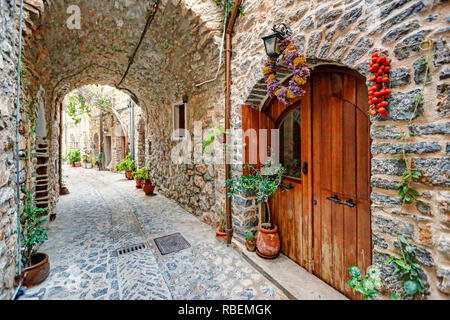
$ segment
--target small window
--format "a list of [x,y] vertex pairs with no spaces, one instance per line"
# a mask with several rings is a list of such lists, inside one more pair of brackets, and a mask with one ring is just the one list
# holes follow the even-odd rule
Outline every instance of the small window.
[[301,178],[301,113],[300,109],[295,109],[283,120],[280,126],[280,162],[286,170],[286,176]]
[[186,104],[182,103],[184,104],[179,104],[174,106],[173,109],[173,138],[178,140],[184,138],[186,135]]

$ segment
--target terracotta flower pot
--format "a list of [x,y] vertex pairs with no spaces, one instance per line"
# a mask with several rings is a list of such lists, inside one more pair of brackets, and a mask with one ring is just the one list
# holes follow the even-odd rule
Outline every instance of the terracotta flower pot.
[[248,251],[253,252],[256,250],[256,243],[257,242],[253,241],[246,240],[246,247]]
[[257,239],[257,254],[262,257],[270,259],[275,258],[279,255],[280,249],[280,239],[278,233],[278,228],[276,225],[272,225],[274,229],[268,230],[263,228],[269,224],[259,224],[259,231]]
[[216,229],[216,237],[220,240],[226,241],[227,237],[226,236],[226,232],[222,232],[218,229],[220,228],[218,226]]
[[132,180],[133,179],[132,176],[132,171],[126,171],[126,176],[128,180]]
[[135,179],[136,183],[136,188],[142,188],[142,180],[141,178],[137,178]]
[[75,162],[74,165],[75,163],[75,167],[81,167],[81,162]]
[[150,180],[146,180],[146,182],[142,183],[142,188],[146,195],[148,195],[153,194],[155,187]]
[[29,288],[33,287],[43,282],[48,276],[50,272],[50,264],[49,259],[47,254],[43,253],[37,253],[31,256],[31,261],[32,265],[24,269],[23,272],[24,276],[23,285]]
[[67,187],[64,186],[60,188],[60,190],[59,194],[62,195],[66,195],[70,193]]

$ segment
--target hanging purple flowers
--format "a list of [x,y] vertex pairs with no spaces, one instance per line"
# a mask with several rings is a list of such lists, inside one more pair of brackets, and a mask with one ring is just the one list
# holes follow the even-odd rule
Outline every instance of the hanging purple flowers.
[[295,45],[292,37],[288,37],[281,41],[280,47],[283,56],[282,58],[284,63],[289,66],[289,68],[294,74],[293,78],[290,80],[288,88],[284,87],[279,81],[276,76],[277,68],[277,60],[268,57],[264,69],[264,78],[267,84],[267,92],[270,97],[276,96],[278,100],[284,104],[288,104],[289,100],[305,95],[305,90],[301,87],[306,84],[308,76],[310,78],[310,70],[306,65],[306,57],[299,54],[298,49]]

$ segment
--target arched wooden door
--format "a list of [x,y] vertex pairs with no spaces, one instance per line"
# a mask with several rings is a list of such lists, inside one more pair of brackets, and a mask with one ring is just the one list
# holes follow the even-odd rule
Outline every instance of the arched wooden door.
[[[287,107],[274,99],[264,107],[264,112],[280,131],[280,160],[284,167],[288,167],[288,175],[283,182],[293,188],[279,192],[271,201],[271,209],[273,220],[279,227],[283,253],[349,297],[358,298],[346,284],[349,279],[348,266],[357,265],[364,271],[371,263],[372,248],[371,239],[370,210],[370,146],[368,106],[368,96],[364,78],[346,68],[317,68],[313,73],[306,87],[307,95]],[[298,149],[291,152],[293,147]]]

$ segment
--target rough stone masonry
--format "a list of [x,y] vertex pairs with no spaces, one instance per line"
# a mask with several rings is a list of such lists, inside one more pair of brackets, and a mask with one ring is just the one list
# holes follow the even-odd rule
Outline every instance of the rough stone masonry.
[[[232,124],[234,128],[241,128],[241,106],[248,103],[258,109],[266,97],[261,93],[264,50],[261,37],[267,35],[274,24],[284,22],[292,27],[298,47],[306,54],[311,65],[335,64],[354,69],[366,77],[370,54],[377,49],[392,58],[392,90],[389,119],[372,119],[371,134],[372,140],[372,218],[373,262],[382,269],[383,279],[396,291],[400,283],[384,263],[386,256],[396,253],[396,235],[403,234],[417,247],[418,258],[426,273],[430,299],[447,299],[450,292],[449,172],[450,60],[449,46],[450,2],[441,0],[303,0],[246,0],[244,4],[245,15],[238,18],[233,38],[232,83]],[[68,7],[73,1],[61,1],[55,6],[41,0],[26,0],[23,61],[27,66],[28,83],[22,92],[33,100],[40,91],[40,101],[44,105],[50,152],[48,175],[55,180],[50,181],[50,210],[56,201],[59,188],[57,176],[58,166],[59,104],[68,92],[85,84],[105,84],[116,86],[133,97],[144,111],[146,127],[145,135],[151,144],[144,163],[153,169],[153,177],[161,193],[177,201],[189,211],[212,223],[216,222],[225,200],[223,191],[224,167],[199,164],[175,165],[169,159],[170,150],[177,142],[171,139],[171,110],[173,105],[187,98],[188,129],[192,132],[195,120],[203,120],[203,127],[223,124],[224,96],[224,79],[222,71],[217,79],[200,86],[194,85],[213,78],[219,61],[222,13],[212,0],[163,1],[126,77],[122,79],[132,53],[144,28],[151,1],[78,1],[82,18],[80,29],[67,29]],[[0,298],[10,298],[14,292],[13,283],[17,262],[16,212],[14,152],[14,108],[18,39],[18,11],[14,0],[3,0],[0,4],[0,149]],[[401,144],[396,138],[399,134],[409,134],[406,143],[414,164],[425,176],[414,186],[422,195],[417,203],[403,206],[397,195],[396,186],[406,164],[394,157]],[[236,238],[241,240],[246,231],[257,228],[259,214],[254,198],[235,198],[233,205],[233,221]],[[414,99],[419,93],[424,97],[410,126],[406,125],[415,108]],[[429,77],[425,79],[424,60],[433,55]],[[242,161],[242,148],[238,147],[233,158]],[[233,166],[234,174],[240,174],[239,165]],[[430,47],[422,45],[429,40],[434,41]]]
[[[241,128],[241,106],[245,104],[260,109],[266,97],[261,92],[265,87],[262,71],[265,52],[261,38],[270,33],[273,24],[286,23],[291,27],[298,47],[305,53],[311,65],[330,64],[348,67],[367,77],[371,53],[377,50],[387,54],[392,61],[391,84],[393,93],[389,102],[390,114],[388,118],[373,118],[370,132],[372,140],[371,208],[373,253],[373,263],[381,268],[383,278],[389,290],[401,290],[401,283],[392,273],[392,268],[385,264],[386,257],[397,252],[397,235],[402,234],[417,247],[417,257],[424,269],[430,288],[428,293],[430,299],[447,299],[450,292],[450,218],[449,214],[450,192],[450,159],[448,155],[450,148],[450,95],[449,91],[450,65],[449,37],[450,25],[450,3],[446,1],[421,1],[405,0],[385,1],[363,0],[322,1],[250,0],[244,3],[245,17],[238,19],[233,40],[233,58],[232,62],[233,88],[232,92],[233,124],[234,128]],[[397,184],[405,168],[405,163],[394,156],[402,149],[401,143],[405,143],[405,151],[412,155],[414,166],[425,176],[414,186],[422,195],[416,204],[403,205],[397,194]],[[255,229],[259,222],[259,212],[254,198],[236,197],[233,206],[235,234],[242,239],[247,231]],[[429,55],[433,55],[427,85],[423,87],[426,66],[424,62]],[[419,94],[423,96],[413,121],[408,127],[408,122],[414,110],[416,98]],[[242,162],[242,148],[236,148],[234,157]],[[409,135],[405,142],[398,142],[397,137],[402,134]],[[233,167],[235,175],[242,172],[237,164]],[[423,45],[428,40],[434,41],[432,46]]]

